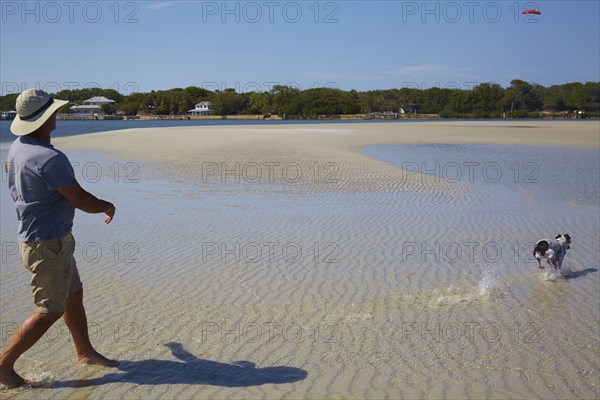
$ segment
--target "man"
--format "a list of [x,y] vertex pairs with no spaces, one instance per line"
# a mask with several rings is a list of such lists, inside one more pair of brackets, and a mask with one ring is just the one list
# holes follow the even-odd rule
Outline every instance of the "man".
[[62,317],[69,329],[74,343],[78,362],[82,364],[96,364],[104,366],[117,366],[118,362],[105,357],[95,350],[89,340],[87,321],[83,303],[83,290],[73,254],[75,244],[71,231],[76,208],[89,213],[105,213],[105,223],[110,223],[115,213],[114,205],[98,198],[87,192],[76,182],[73,169],[67,157],[51,145],[50,133],[56,128],[56,111],[68,101],[52,99],[44,90],[28,89],[21,93],[16,100],[17,115],[11,126],[11,132],[18,137],[11,146],[5,166],[11,195],[15,203],[19,225],[18,230],[19,246],[24,265],[32,274],[31,284],[36,311],[17,330],[0,356],[0,383],[10,388],[30,384],[14,371],[14,364],[19,357],[39,340],[52,324]]

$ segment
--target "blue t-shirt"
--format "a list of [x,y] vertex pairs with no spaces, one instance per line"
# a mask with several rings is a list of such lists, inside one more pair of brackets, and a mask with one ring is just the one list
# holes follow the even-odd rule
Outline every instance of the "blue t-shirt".
[[14,141],[9,151],[7,160],[8,172],[8,182],[11,195],[15,203],[17,216],[19,222],[18,237],[20,241],[45,240],[60,238],[71,232],[74,217],[75,209],[68,200],[56,190],[76,182],[74,171],[66,155],[52,146],[32,137],[22,136]]

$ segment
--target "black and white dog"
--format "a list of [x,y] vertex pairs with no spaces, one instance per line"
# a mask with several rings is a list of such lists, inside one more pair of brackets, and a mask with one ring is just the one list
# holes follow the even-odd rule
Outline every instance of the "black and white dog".
[[[558,234],[554,240],[549,240],[545,239],[537,242],[533,251],[533,255],[538,262],[539,268],[543,269],[541,262],[542,259],[546,259],[547,263],[554,268],[556,272],[562,272],[562,263],[568,249],[570,249],[571,237],[567,234]],[[566,275],[570,275],[570,269],[566,268],[564,271]]]

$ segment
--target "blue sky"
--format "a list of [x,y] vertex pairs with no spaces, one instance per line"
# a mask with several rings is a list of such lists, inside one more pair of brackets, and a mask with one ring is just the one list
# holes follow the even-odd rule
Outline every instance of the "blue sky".
[[[303,89],[326,86],[360,90],[412,87],[427,88],[435,86],[469,88],[481,82],[496,82],[506,87],[515,77],[547,86],[576,81],[600,81],[600,1],[422,1],[160,1],[2,1],[0,33],[1,94],[18,92],[29,87],[41,87],[52,93],[62,89],[95,86],[117,89],[124,94],[194,85],[212,90],[233,87],[239,92],[268,89],[276,84],[289,84]],[[538,8],[543,15],[527,17],[519,13],[526,8]]]

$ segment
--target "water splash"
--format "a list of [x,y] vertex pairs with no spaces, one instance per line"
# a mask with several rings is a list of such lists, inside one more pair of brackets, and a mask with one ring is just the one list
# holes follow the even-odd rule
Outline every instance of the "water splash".
[[437,290],[433,292],[433,297],[428,304],[431,307],[449,306],[463,303],[467,304],[476,301],[480,300],[492,294],[499,284],[500,278],[497,267],[487,266],[484,270],[481,277],[478,281],[477,285],[471,285],[463,287],[455,287],[452,285],[440,294]]
[[566,278],[560,270],[556,270],[553,268],[545,268],[547,269],[543,272],[542,276],[545,281],[554,281],[565,280]]
[[434,308],[442,306],[448,306],[455,305],[461,303],[466,303],[470,302],[475,301],[477,296],[475,296],[472,290],[467,289],[454,289],[451,285],[446,291],[441,294],[437,295],[435,293],[433,294],[437,296],[429,301],[429,306]]
[[479,293],[481,296],[485,295],[489,295],[494,288],[498,285],[499,281],[499,277],[498,272],[496,267],[487,266],[483,273],[482,277],[480,280],[478,285],[479,289]]

